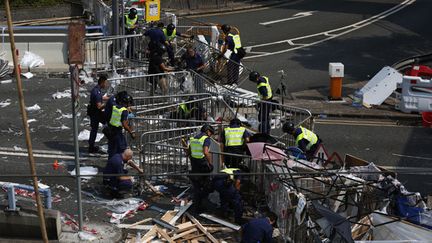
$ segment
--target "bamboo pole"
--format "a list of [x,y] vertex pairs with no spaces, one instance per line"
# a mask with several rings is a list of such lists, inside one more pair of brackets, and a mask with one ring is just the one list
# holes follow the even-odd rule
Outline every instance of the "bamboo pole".
[[43,209],[39,191],[38,188],[38,181],[36,175],[35,161],[33,156],[32,145],[29,127],[27,121],[27,114],[25,108],[24,97],[22,87],[21,75],[17,57],[14,37],[12,24],[12,20],[9,2],[9,0],[5,0],[5,9],[7,16],[7,20],[11,49],[13,60],[15,72],[17,83],[17,87],[19,99],[20,111],[22,115],[22,119],[23,125],[25,132],[26,143],[28,151],[28,157],[30,169],[31,171],[36,200],[38,215],[40,223],[41,232],[42,238],[45,243],[48,243],[48,239]]

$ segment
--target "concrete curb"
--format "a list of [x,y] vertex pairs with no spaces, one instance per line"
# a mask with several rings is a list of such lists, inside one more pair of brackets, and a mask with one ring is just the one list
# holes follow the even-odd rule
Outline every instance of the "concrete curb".
[[407,114],[403,113],[399,115],[389,115],[385,114],[381,115],[373,114],[366,114],[344,113],[330,113],[323,112],[317,113],[311,112],[314,117],[325,119],[326,118],[321,116],[324,116],[332,118],[347,118],[368,119],[389,120],[414,121],[421,121],[421,115],[417,114]]
[[167,12],[172,12],[176,14],[176,16],[180,17],[187,16],[192,16],[196,15],[209,14],[221,13],[239,11],[256,9],[266,7],[274,6],[290,2],[299,1],[297,0],[280,0],[276,1],[267,1],[270,3],[252,4],[245,4],[245,6],[236,6],[221,8],[206,9],[188,10],[177,10],[177,11],[173,9],[171,11],[167,10]]

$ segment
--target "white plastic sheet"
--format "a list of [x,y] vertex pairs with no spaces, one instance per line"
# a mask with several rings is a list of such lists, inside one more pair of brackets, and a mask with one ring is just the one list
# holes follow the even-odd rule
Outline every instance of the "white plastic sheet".
[[[80,174],[82,179],[90,179],[93,177],[90,175],[96,175],[98,172],[98,168],[90,166],[86,166],[84,167],[80,167]],[[73,169],[75,170],[68,172],[73,176],[77,175],[76,174],[76,169]]]
[[38,55],[28,51],[25,51],[24,55],[21,60],[20,65],[23,67],[27,67],[31,68],[45,65],[44,60],[43,58]]
[[[79,133],[78,138],[79,141],[86,141],[88,140],[90,135],[90,131],[85,129]],[[105,135],[101,133],[97,133],[96,139],[95,142],[99,142],[104,136]]]

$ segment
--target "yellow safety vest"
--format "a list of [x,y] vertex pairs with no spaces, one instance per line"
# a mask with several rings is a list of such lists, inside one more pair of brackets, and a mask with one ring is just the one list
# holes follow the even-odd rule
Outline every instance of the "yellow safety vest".
[[231,180],[234,180],[234,172],[237,171],[242,171],[238,168],[226,168],[220,171],[223,173],[225,173],[229,175]]
[[[269,81],[268,77],[262,76],[265,80],[265,82],[261,82],[257,84],[258,95],[261,100],[268,100],[272,98],[272,90]],[[258,89],[261,87],[266,87],[267,91],[267,96],[262,96]]]
[[228,127],[224,129],[225,133],[225,145],[228,146],[239,146],[243,145],[244,141],[243,135],[245,131],[245,127],[233,128]]
[[204,135],[202,137],[198,139],[193,137],[190,138],[190,142],[191,156],[192,158],[201,159],[205,157],[203,150],[203,146],[206,138],[208,138],[208,136]]
[[296,146],[298,146],[299,142],[301,139],[305,139],[309,141],[308,146],[307,144],[306,149],[309,150],[312,146],[318,142],[318,138],[316,134],[309,130],[300,126],[302,133],[297,136],[296,141]]
[[237,53],[237,49],[242,47],[241,40],[240,41],[240,37],[237,33],[237,35],[231,34],[229,34],[227,35],[233,38],[234,46],[234,53]]
[[189,110],[186,104],[181,104],[180,103],[179,108],[185,112],[185,114],[188,114],[186,115],[190,114],[191,111]]
[[164,27],[163,32],[167,40],[168,41],[172,41],[176,36],[176,29],[174,29],[171,35],[168,35],[166,27],[165,29]]
[[138,16],[134,16],[136,17],[132,19],[128,17],[130,16],[129,15],[125,15],[126,20],[125,23],[125,27],[128,29],[133,29],[137,26],[135,26],[138,20]]
[[109,122],[111,126],[118,127],[122,126],[121,119],[121,115],[123,111],[127,110],[128,109],[124,107],[120,108],[117,108],[117,106],[113,106],[112,111],[112,113],[111,117],[110,122]]

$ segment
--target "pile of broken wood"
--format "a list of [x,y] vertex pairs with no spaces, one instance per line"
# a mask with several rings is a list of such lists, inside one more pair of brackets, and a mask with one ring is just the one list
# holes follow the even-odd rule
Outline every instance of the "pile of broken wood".
[[[240,227],[221,220],[209,215],[203,215],[209,219],[223,224],[203,224],[193,216],[186,212],[167,211],[160,219],[146,219],[130,225],[118,225],[122,228],[148,230],[144,235],[138,234],[129,234],[125,242],[127,243],[148,242],[158,239],[159,242],[168,242],[172,243],[177,242],[189,242],[193,243],[204,242],[209,242],[216,243],[228,241],[229,242],[235,242],[235,240],[230,236],[219,239],[214,235],[221,233],[225,236],[230,235],[240,229]],[[152,221],[155,225],[141,225],[141,224]],[[223,226],[227,223],[229,227]],[[180,221],[179,224],[175,222]]]

